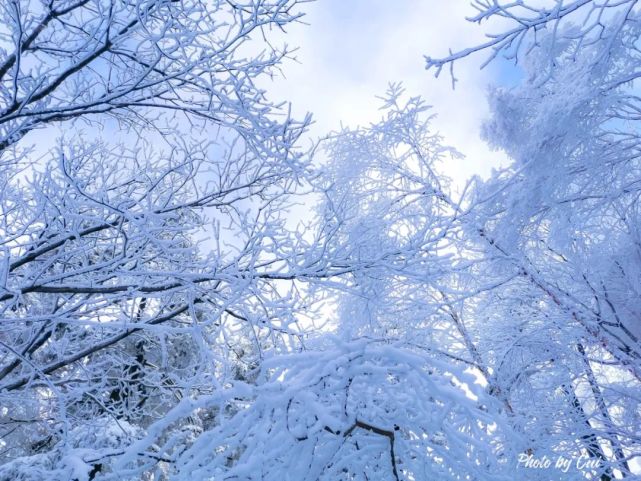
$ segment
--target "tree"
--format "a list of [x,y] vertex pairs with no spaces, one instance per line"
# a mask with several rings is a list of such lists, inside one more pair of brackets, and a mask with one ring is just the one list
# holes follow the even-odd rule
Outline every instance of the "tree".
[[[491,400],[496,421],[510,425],[513,408],[500,388],[489,358],[480,345],[478,333],[465,317],[470,305],[493,286],[476,286],[472,273],[477,265],[485,262],[465,235],[470,215],[466,197],[457,199],[451,191],[448,179],[442,173],[443,163],[456,161],[460,154],[446,145],[432,127],[433,114],[419,97],[406,98],[401,85],[391,85],[383,101],[383,119],[366,127],[345,129],[330,136],[321,143],[320,149],[328,161],[323,181],[324,201],[320,211],[326,238],[323,244],[331,257],[355,269],[341,280],[341,289],[337,296],[337,330],[343,337],[365,336],[386,339],[430,363],[434,359],[458,372],[474,372],[477,381],[487,386],[481,398]],[[505,469],[516,468],[516,454],[528,447],[512,423],[506,434],[511,450],[501,458]],[[450,441],[451,434],[442,438],[443,445],[457,444],[455,435]]]
[[247,58],[251,38],[273,28],[282,28],[300,15],[294,11],[297,2],[215,2],[163,0],[57,0],[38,2],[27,0],[12,0],[2,5],[2,17],[9,20],[2,38],[3,58],[0,64],[1,99],[0,120],[0,151],[15,144],[28,132],[53,122],[81,118],[87,121],[98,118],[96,114],[107,113],[126,123],[140,127],[151,124],[153,111],[158,110],[189,115],[191,121],[202,120],[233,128],[252,148],[267,152],[288,147],[288,131],[282,132],[282,124],[265,115],[272,108],[254,84],[254,79],[269,72],[288,53],[268,47],[264,52]]
[[[0,62],[0,203],[1,273],[0,304],[3,327],[0,337],[0,454],[3,462],[35,454],[54,472],[77,449],[121,446],[184,398],[214,389],[233,371],[228,360],[238,331],[251,332],[259,345],[272,335],[272,343],[293,342],[302,333],[293,314],[302,303],[293,284],[296,234],[282,229],[287,199],[305,178],[307,166],[295,144],[309,121],[295,122],[255,86],[255,80],[270,73],[288,53],[261,41],[256,54],[256,40],[298,19],[296,2],[113,1],[91,0],[37,2],[17,0],[1,5],[3,17],[9,20],[3,29]],[[46,137],[56,127],[64,132],[63,140],[41,160],[29,145],[36,128]],[[92,479],[107,469],[104,460],[80,454],[81,478]],[[85,121],[95,131],[74,135],[70,129]],[[3,476],[17,466],[28,467],[37,458],[27,458],[7,466]],[[120,432],[112,443],[98,434]],[[22,474],[38,477],[37,469]]]
[[[412,479],[436,476],[452,479],[483,474],[486,479],[503,479],[510,448],[494,403],[475,384],[472,376],[435,359],[428,360],[384,339],[361,339],[348,342],[326,338],[310,352],[276,356],[263,362],[258,383],[255,387],[240,384],[195,403],[183,402],[149,429],[153,433],[134,445],[136,450],[148,450],[155,445],[159,446],[157,455],[170,460],[167,470],[179,479],[187,475],[205,479],[281,480],[352,479]],[[229,413],[215,428],[202,434],[185,450],[178,449],[174,439],[163,439],[162,434],[182,416],[208,405],[217,405],[220,412]],[[125,454],[118,469],[125,473],[140,457]],[[462,384],[479,396],[475,401],[466,395]]]
[[[490,95],[493,115],[484,132],[490,142],[510,155],[515,163],[483,184],[479,182],[474,194],[475,218],[469,232],[476,230],[494,266],[478,273],[487,279],[492,271],[503,278],[510,272],[519,276],[496,291],[475,317],[494,323],[504,335],[509,325],[519,337],[519,357],[525,361],[516,372],[531,372],[528,381],[536,383],[535,378],[557,379],[542,389],[572,406],[586,432],[580,436],[582,449],[602,461],[601,479],[610,479],[616,471],[624,475],[630,472],[631,460],[638,456],[638,402],[633,400],[639,391],[641,346],[634,312],[638,312],[636,288],[638,284],[638,145],[639,141],[637,79],[639,75],[637,49],[639,12],[635,2],[558,1],[549,7],[529,2],[477,2],[479,14],[471,20],[480,22],[497,16],[508,20],[504,30],[485,43],[439,60],[428,58],[428,67],[437,71],[477,51],[490,50],[490,61],[500,55],[518,62],[524,78],[516,88],[497,88]],[[509,365],[508,374],[514,370],[515,349],[505,350],[505,337],[492,342],[492,350],[504,358],[495,360]],[[515,391],[522,388],[512,381],[506,386]],[[541,397],[542,412],[552,412]],[[544,354],[532,348],[545,344]],[[570,425],[566,437],[574,438]]]

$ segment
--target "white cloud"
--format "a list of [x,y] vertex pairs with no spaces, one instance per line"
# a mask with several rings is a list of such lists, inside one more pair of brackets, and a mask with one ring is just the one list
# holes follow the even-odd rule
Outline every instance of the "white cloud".
[[484,93],[487,85],[495,80],[497,69],[479,70],[483,55],[456,64],[457,88],[452,90],[449,75],[445,72],[436,80],[432,71],[425,71],[424,55],[441,56],[447,54],[449,48],[456,50],[482,41],[485,30],[464,20],[474,12],[467,0],[321,0],[302,7],[308,13],[303,20],[309,24],[290,27],[286,40],[291,45],[300,47],[296,54],[299,63],[287,62],[283,69],[286,78],[276,78],[268,87],[272,98],[290,100],[299,116],[308,111],[313,113],[316,124],[311,133],[316,137],[338,128],[341,122],[347,125],[367,124],[379,118],[377,95],[381,95],[390,81],[402,81],[410,95],[422,95],[438,115],[433,126],[446,137],[446,142],[462,151],[468,158],[448,167],[448,173],[460,181],[474,174],[488,175],[491,167],[504,160],[502,154],[491,152],[479,137],[480,123],[489,115]]

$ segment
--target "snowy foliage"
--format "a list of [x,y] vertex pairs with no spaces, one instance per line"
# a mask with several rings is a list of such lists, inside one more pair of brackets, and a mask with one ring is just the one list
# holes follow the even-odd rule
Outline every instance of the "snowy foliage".
[[[380,479],[392,476],[398,479],[426,478],[432,475],[454,480],[484,469],[488,479],[500,479],[501,469],[505,469],[504,441],[495,422],[495,407],[473,381],[473,376],[460,372],[453,373],[449,365],[431,361],[384,341],[362,339],[347,343],[336,340],[327,347],[307,353],[276,356],[265,361],[256,386],[243,396],[237,385],[233,390],[236,396],[220,406],[220,412],[228,413],[217,427],[200,435],[193,444],[180,453],[170,469],[203,479],[289,480],[344,479]],[[475,401],[469,398],[460,386],[464,382],[480,397]]]
[[[639,459],[639,390],[641,382],[641,332],[638,319],[639,282],[639,139],[638,52],[641,12],[634,1],[608,2],[557,2],[549,9],[532,2],[478,2],[478,21],[500,15],[512,23],[485,45],[455,54],[441,61],[430,59],[427,65],[438,69],[476,51],[491,49],[493,55],[517,61],[524,79],[514,88],[495,88],[489,97],[493,113],[484,130],[490,144],[508,153],[515,163],[483,183],[479,181],[469,202],[475,206],[470,235],[475,229],[480,237],[478,243],[486,252],[488,269],[479,270],[480,282],[498,284],[473,311],[473,317],[492,326],[484,343],[494,359],[504,389],[510,389],[513,409],[521,411],[523,422],[543,431],[548,449],[584,451],[601,462],[601,479],[610,479],[616,470],[625,475]],[[543,413],[550,418],[550,423],[541,423]],[[566,421],[566,412],[575,413]]]
[[[361,480],[562,480],[633,478],[641,473],[641,309],[640,114],[638,88],[641,11],[635,0],[476,1],[475,23],[501,19],[487,42],[426,63],[438,73],[471,55],[488,51],[490,61],[514,60],[520,79],[514,87],[495,86],[488,95],[492,112],[483,131],[488,144],[507,153],[513,163],[484,180],[472,179],[458,194],[442,171],[461,156],[434,130],[439,120],[419,97],[408,97],[400,84],[392,84],[383,97],[379,122],[330,133],[306,152],[299,143],[311,119],[295,120],[258,87],[290,54],[271,35],[300,18],[298,1],[114,0],[11,0],[1,3],[0,56],[0,480]],[[586,458],[595,466],[571,471],[519,469],[520,459],[530,456]],[[300,202],[310,212],[296,225]]]

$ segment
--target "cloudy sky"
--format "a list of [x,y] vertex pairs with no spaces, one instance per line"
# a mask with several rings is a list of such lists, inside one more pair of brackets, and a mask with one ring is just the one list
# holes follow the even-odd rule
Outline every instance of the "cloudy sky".
[[[366,125],[379,119],[381,102],[375,97],[383,95],[390,82],[403,82],[408,95],[421,95],[438,115],[432,126],[444,136],[446,144],[453,146],[466,155],[466,159],[453,161],[447,167],[447,173],[460,186],[472,175],[488,176],[492,168],[506,163],[504,154],[490,151],[480,137],[480,124],[489,115],[486,99],[488,85],[506,83],[506,64],[492,63],[488,68],[480,70],[485,55],[478,55],[456,64],[455,71],[458,80],[456,90],[452,89],[449,73],[445,72],[436,80],[433,71],[425,71],[425,55],[442,58],[450,48],[454,51],[483,42],[486,33],[498,30],[490,25],[479,26],[464,20],[475,12],[469,0],[317,0],[299,5],[305,14],[301,23],[288,26],[287,34],[277,40],[299,49],[295,53],[296,61],[285,61],[282,70],[283,74],[264,85],[273,100],[289,100],[298,118],[311,111],[315,123],[309,135],[315,139],[341,126]],[[44,132],[38,130],[39,151],[46,153],[61,135],[57,127]]]
[[389,82],[402,81],[409,94],[422,96],[433,108],[438,117],[434,123],[435,128],[444,135],[448,144],[455,146],[466,155],[466,159],[458,161],[447,169],[459,181],[473,174],[488,175],[492,167],[503,162],[503,156],[488,149],[480,138],[479,126],[488,113],[485,95],[488,84],[505,81],[497,65],[480,71],[483,56],[457,63],[455,72],[458,79],[456,90],[452,90],[449,74],[444,72],[439,79],[425,69],[424,54],[439,58],[447,53],[449,48],[456,50],[479,43],[492,28],[469,23],[464,18],[475,13],[468,0],[318,0],[304,6],[306,25],[297,25],[289,30],[286,39],[290,46],[298,46],[297,63],[289,62],[284,67],[285,78],[279,78],[267,87],[274,98],[290,100],[296,113],[312,112],[316,122],[311,135],[319,136],[344,124],[352,126],[367,124],[380,118],[379,103],[375,96],[383,94]]

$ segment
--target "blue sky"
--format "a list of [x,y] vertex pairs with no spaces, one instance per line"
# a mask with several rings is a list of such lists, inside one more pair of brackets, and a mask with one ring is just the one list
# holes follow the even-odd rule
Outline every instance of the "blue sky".
[[480,56],[458,63],[455,70],[458,80],[456,90],[452,90],[449,76],[445,71],[438,80],[424,68],[424,55],[444,56],[450,47],[455,50],[481,42],[489,28],[468,23],[464,18],[475,13],[468,0],[320,0],[301,6],[307,14],[303,20],[309,25],[290,26],[286,40],[289,45],[299,47],[296,56],[299,63],[288,62],[283,69],[285,78],[277,78],[267,87],[273,99],[285,99],[292,102],[294,112],[301,114],[307,111],[313,112],[316,123],[311,133],[316,137],[339,127],[341,122],[350,126],[367,124],[379,118],[377,95],[381,95],[389,82],[402,81],[409,94],[422,96],[438,115],[433,126],[444,135],[447,143],[460,149],[468,157],[448,166],[448,174],[460,182],[473,174],[488,175],[492,167],[505,162],[502,154],[490,151],[480,138],[480,126],[488,111],[485,95],[488,84],[505,82],[510,70],[498,65],[482,70],[478,69],[484,57]]

